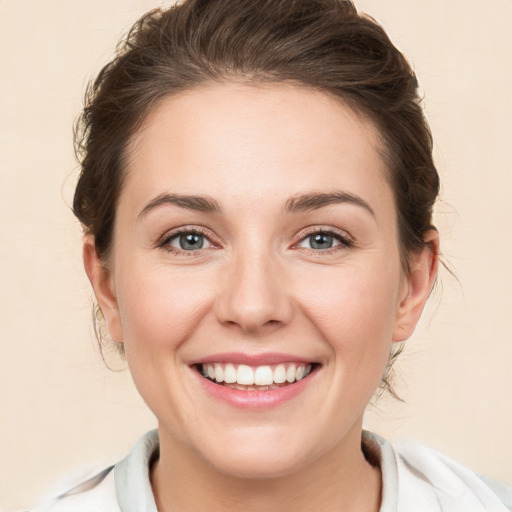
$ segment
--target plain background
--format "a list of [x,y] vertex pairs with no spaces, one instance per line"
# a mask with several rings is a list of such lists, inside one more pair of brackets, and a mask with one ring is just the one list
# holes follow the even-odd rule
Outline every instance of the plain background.
[[[86,83],[110,57],[118,39],[141,13],[160,4],[147,0],[0,0],[0,505],[7,510],[30,505],[62,477],[81,467],[117,461],[155,421],[133,388],[128,372],[107,371],[96,348],[91,326],[91,291],[82,269],[79,227],[69,209],[77,173],[72,147],[72,122],[78,113]],[[435,219],[441,232],[443,253],[454,269],[460,284],[446,271],[419,328],[397,365],[397,386],[405,405],[386,398],[369,412],[366,425],[391,439],[410,437],[430,445],[482,473],[512,483],[511,455],[512,409],[512,265],[512,127],[511,0],[494,0],[485,4],[476,0],[360,0],[355,3],[384,25],[397,46],[406,53],[421,79],[427,112],[436,142],[436,160],[444,183]]]

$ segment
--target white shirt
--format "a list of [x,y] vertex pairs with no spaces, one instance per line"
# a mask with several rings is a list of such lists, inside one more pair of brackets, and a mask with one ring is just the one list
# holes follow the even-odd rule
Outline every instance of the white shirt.
[[[380,464],[382,476],[382,500],[380,512],[512,512],[512,487],[481,477],[449,458],[431,449],[417,443],[410,443],[395,447],[374,433],[363,431],[363,450]],[[142,437],[127,456],[120,462],[64,492],[58,497],[49,500],[35,508],[32,512],[157,512],[149,477],[150,462],[158,455],[159,445],[158,433],[156,429]]]

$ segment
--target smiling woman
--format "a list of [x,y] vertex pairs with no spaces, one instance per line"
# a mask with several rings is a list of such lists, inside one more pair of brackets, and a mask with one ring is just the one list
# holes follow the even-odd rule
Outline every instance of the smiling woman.
[[[183,445],[221,473],[247,478],[285,477],[344,446],[343,454],[347,460],[346,438],[360,438],[362,413],[381,378],[389,356],[390,340],[405,338],[416,321],[433,279],[434,257],[430,248],[413,257],[413,271],[406,277],[400,266],[394,202],[372,128],[346,107],[319,92],[283,84],[267,86],[224,83],[196,89],[164,100],[141,128],[132,142],[123,190],[116,211],[114,238],[106,272],[90,237],[85,246],[85,263],[113,339],[124,343],[127,359],[138,389],[159,420],[161,454],[154,473],[163,497],[170,491],[158,478],[175,469],[177,444]],[[193,202],[160,201],[165,190],[198,195]],[[346,469],[374,472],[358,450]],[[216,208],[190,208],[207,194],[215,200]],[[333,192],[341,187],[352,200]],[[227,459],[224,447],[230,445],[232,454]],[[314,420],[303,422],[305,410]]]
[[430,133],[418,102],[416,76],[376,22],[357,13],[351,2],[335,0],[189,0],[176,7],[147,14],[134,27],[116,58],[102,70],[89,92],[80,125],[78,145],[82,168],[74,200],[74,211],[84,227],[84,264],[111,338],[122,347],[137,389],[158,420],[158,430],[146,434],[124,460],[35,510],[171,511],[192,510],[304,511],[313,509],[331,511],[503,511],[511,509],[510,488],[479,476],[446,457],[416,444],[400,452],[378,435],[362,430],[364,411],[379,385],[385,388],[393,344],[411,337],[436,279],[439,254],[438,232],[432,224],[432,210],[439,188]]

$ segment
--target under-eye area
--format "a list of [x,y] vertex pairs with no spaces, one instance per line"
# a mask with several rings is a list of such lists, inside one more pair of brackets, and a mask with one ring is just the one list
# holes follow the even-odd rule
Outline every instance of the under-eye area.
[[194,368],[205,378],[219,385],[247,391],[253,390],[264,391],[282,388],[304,379],[320,368],[320,363],[285,363],[274,365],[251,366],[242,364],[222,363],[207,363],[194,365]]

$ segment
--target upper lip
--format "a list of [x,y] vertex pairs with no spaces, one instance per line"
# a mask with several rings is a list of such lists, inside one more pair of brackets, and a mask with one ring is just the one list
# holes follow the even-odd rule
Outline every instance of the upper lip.
[[227,353],[219,353],[206,356],[190,362],[190,365],[195,365],[213,363],[221,363],[242,364],[250,366],[277,365],[283,363],[314,363],[315,361],[311,359],[291,354],[281,353],[274,353],[248,354],[242,353],[231,352]]

